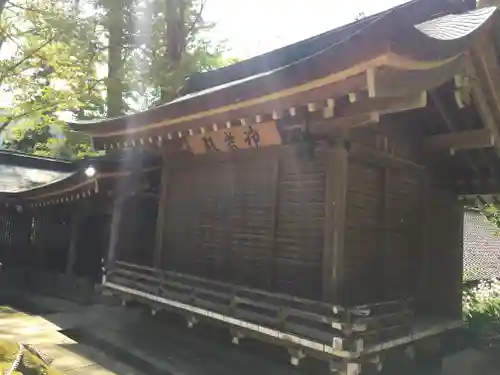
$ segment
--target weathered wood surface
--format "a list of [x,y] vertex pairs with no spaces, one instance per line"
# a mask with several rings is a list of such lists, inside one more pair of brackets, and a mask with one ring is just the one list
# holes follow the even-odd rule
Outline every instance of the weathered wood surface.
[[121,262],[117,262],[115,267],[108,276],[105,284],[115,293],[114,285],[122,286],[140,292],[135,294],[121,294],[124,299],[137,299],[150,305],[155,309],[171,309],[181,303],[177,309],[189,316],[193,314],[202,317],[226,317],[225,321],[231,326],[231,318],[241,319],[243,328],[261,327],[257,331],[268,332],[281,332],[296,335],[319,345],[329,345],[336,351],[345,355],[359,351],[360,346],[369,347],[385,340],[410,333],[414,313],[411,309],[411,301],[392,301],[376,304],[347,307],[280,294],[276,294],[197,277],[166,271],[158,275],[155,269]]
[[[126,198],[122,207],[117,260],[262,290],[337,303],[358,304],[413,297],[430,299],[439,298],[432,291],[424,298],[418,275],[429,271],[424,241],[420,241],[424,207],[434,203],[422,199],[424,180],[429,176],[421,157],[422,137],[400,131],[397,123],[383,122],[380,130],[368,129],[350,132],[348,138],[351,143],[343,172],[340,164],[332,165],[331,177],[327,177],[327,146],[317,141],[313,149],[302,145],[286,146],[193,156],[184,153],[168,159],[163,172],[168,175],[169,188],[162,193],[161,214],[157,215],[158,205],[156,199],[139,195]],[[343,195],[333,189],[345,173],[345,208],[337,204],[337,223],[331,219],[328,203],[331,194]],[[454,250],[451,244],[446,256],[451,256]],[[334,270],[340,281],[336,282],[333,277]],[[345,215],[344,223],[339,219]]]

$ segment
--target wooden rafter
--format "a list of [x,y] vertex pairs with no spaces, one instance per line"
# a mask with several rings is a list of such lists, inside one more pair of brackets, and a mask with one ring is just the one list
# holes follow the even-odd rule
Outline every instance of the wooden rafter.
[[475,54],[478,63],[484,72],[485,76],[485,80],[484,84],[486,85],[495,105],[496,110],[500,113],[500,67],[496,56],[496,52],[494,48],[495,43],[490,34],[477,48],[476,46]]
[[[490,132],[495,152],[500,156],[500,128],[497,124],[500,117],[500,80],[498,76],[500,71],[494,48],[494,42],[491,36],[487,36],[476,44],[466,63],[467,72],[470,77],[472,92],[477,108],[486,129]],[[483,155],[490,170],[496,174],[497,168],[490,162],[486,155]]]
[[408,96],[392,97],[376,97],[368,98],[355,102],[354,102],[343,109],[339,109],[336,115],[341,118],[350,118],[363,114],[376,112],[380,114],[386,114],[421,108],[425,107],[427,103],[427,97],[426,92],[418,92]]
[[[454,132],[456,129],[454,125],[450,115],[445,105],[442,101],[437,92],[434,92],[431,98],[439,113],[444,122],[445,126],[447,127],[450,132]],[[467,155],[465,158],[466,161],[472,169],[476,170],[478,169],[476,165],[472,159]]]
[[448,150],[481,149],[494,146],[494,140],[490,132],[486,129],[481,129],[479,130],[470,130],[426,137],[424,141],[424,151],[429,152]]
[[419,164],[412,161],[401,158],[394,155],[389,154],[387,151],[379,150],[364,145],[359,143],[351,143],[349,153],[349,157],[355,159],[361,160],[366,162],[367,160],[374,164],[381,166],[388,167],[395,169],[404,169],[411,168],[415,170],[425,171],[425,166]]
[[479,112],[485,126],[492,135],[496,149],[500,148],[500,132],[492,109],[488,103],[487,96],[485,89],[491,90],[491,82],[484,85],[478,76],[478,70],[481,69],[488,77],[488,66],[486,65],[486,60],[481,57],[482,55],[481,48],[476,48],[475,53],[479,55],[479,65],[477,68],[471,57],[467,61],[467,68],[468,74],[472,77],[471,82],[473,96]]

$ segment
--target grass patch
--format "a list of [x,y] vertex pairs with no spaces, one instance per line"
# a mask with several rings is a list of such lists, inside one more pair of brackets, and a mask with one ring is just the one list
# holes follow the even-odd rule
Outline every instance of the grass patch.
[[[47,367],[43,361],[36,356],[26,351],[25,351],[20,364],[17,370],[14,374],[19,375],[62,375],[62,373],[54,369]],[[15,361],[19,348],[18,344],[8,341],[0,340],[0,374],[4,374],[6,370],[10,369],[11,364]]]

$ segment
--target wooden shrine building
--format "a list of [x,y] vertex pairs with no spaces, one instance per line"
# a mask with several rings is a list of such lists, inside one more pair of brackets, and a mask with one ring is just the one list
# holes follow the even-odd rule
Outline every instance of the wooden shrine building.
[[[86,181],[80,174],[31,193],[22,193],[24,205],[36,216],[55,209],[62,213],[79,203],[72,189],[93,193],[88,213],[107,211],[110,224],[104,287],[125,301],[134,300],[150,305],[153,312],[163,308],[185,314],[189,327],[202,320],[230,328],[234,343],[249,336],[289,348],[294,365],[306,355],[328,360],[333,370],[354,375],[374,364],[379,369],[387,352],[402,347],[408,355],[423,341],[442,338],[461,325],[463,205],[471,202],[496,203],[500,188],[500,62],[500,17],[495,7],[476,8],[460,1],[416,0],[295,44],[233,65],[190,77],[180,97],[167,104],[131,116],[69,125],[75,130],[91,135],[95,148],[106,151],[109,158],[125,152],[131,165],[123,169],[129,177],[108,178],[105,171]],[[154,155],[148,163],[139,155]],[[29,250],[36,252],[38,237]]]
[[[130,152],[117,155],[85,159],[75,163],[61,160],[38,157],[6,151],[0,151],[0,265],[0,279],[9,287],[31,288],[68,297],[87,298],[92,295],[93,287],[102,283],[103,260],[107,253],[113,205],[117,193],[127,187],[127,192],[122,195],[125,199],[137,199],[151,193],[148,189],[154,185],[152,177],[154,170],[159,168],[154,158]],[[140,170],[141,178],[135,178],[134,170]],[[136,183],[130,184],[132,178]]]

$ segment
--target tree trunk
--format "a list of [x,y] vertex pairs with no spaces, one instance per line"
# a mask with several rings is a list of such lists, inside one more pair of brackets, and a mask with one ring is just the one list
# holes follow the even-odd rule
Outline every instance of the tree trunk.
[[106,100],[108,117],[117,117],[124,114],[124,109],[122,73],[122,53],[124,37],[124,16],[120,1],[115,0],[109,2],[107,18],[107,26],[109,35],[108,58],[108,76],[106,82],[107,96]]
[[[182,58],[185,51],[185,41],[186,37],[185,22],[187,3],[186,5],[186,0],[166,0],[166,30],[165,41],[166,45],[165,60],[168,67],[168,71],[174,74],[179,73]],[[173,94],[172,87],[161,87],[161,102],[164,103],[172,99]]]
[[3,12],[3,11],[5,8],[5,6],[8,0],[0,0],[0,17],[2,16]]

